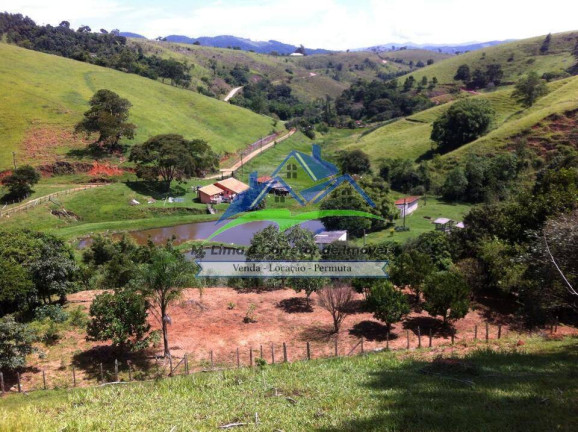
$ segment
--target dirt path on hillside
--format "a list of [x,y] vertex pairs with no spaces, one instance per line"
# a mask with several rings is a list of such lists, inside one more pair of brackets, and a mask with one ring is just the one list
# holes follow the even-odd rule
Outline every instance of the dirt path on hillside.
[[243,85],[239,87],[233,88],[226,96],[223,100],[225,102],[227,102],[232,98],[242,89],[243,89]]

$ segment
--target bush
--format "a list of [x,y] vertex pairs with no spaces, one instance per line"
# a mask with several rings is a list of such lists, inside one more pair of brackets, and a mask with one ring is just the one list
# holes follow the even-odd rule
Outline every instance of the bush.
[[63,323],[69,318],[69,314],[59,305],[46,305],[35,308],[35,318],[40,321],[45,319],[49,319],[55,323]]
[[89,320],[87,314],[83,311],[82,307],[78,306],[78,307],[71,310],[69,314],[69,320],[70,324],[76,327],[85,327],[88,323]]

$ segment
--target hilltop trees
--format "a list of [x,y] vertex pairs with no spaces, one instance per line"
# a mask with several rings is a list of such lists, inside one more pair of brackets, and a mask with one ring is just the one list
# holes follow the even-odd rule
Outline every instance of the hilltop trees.
[[454,80],[460,80],[464,82],[465,83],[469,82],[471,78],[471,74],[469,66],[466,64],[460,65],[454,77]]
[[551,40],[551,34],[549,33],[545,38],[540,48],[540,54],[544,55],[545,54],[549,51]]
[[92,147],[109,152],[121,150],[119,143],[120,138],[133,139],[136,126],[128,122],[129,110],[132,105],[128,100],[120,97],[117,93],[106,89],[102,89],[97,91],[89,101],[91,108],[84,113],[84,118],[75,127],[75,133],[84,133],[89,138],[93,133],[97,133],[99,137]]
[[174,180],[181,181],[194,176],[201,176],[208,172],[215,170],[218,166],[218,157],[212,150],[208,143],[200,139],[187,140],[180,135],[174,134],[156,135],[143,143],[133,146],[130,155],[130,160],[136,163],[137,167],[136,173],[138,177],[150,180],[157,180],[161,178],[166,184],[167,189],[170,188],[170,183]]
[[433,129],[431,135],[431,139],[438,144],[438,150],[445,152],[453,150],[476,139],[487,132],[494,116],[494,110],[486,100],[466,99],[455,103],[433,123]]
[[513,98],[517,99],[520,103],[526,107],[531,107],[538,98],[548,93],[548,89],[545,83],[538,75],[535,71],[531,71],[528,75],[522,78],[516,83],[515,88],[512,94]]
[[40,175],[31,165],[24,165],[14,170],[12,174],[4,178],[3,183],[8,189],[8,193],[1,200],[7,202],[10,201],[19,201],[27,197],[33,192],[32,187],[34,185],[40,180]]

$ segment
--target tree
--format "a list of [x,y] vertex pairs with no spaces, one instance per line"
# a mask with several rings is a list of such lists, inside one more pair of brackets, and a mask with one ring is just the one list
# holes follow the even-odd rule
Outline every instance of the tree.
[[467,314],[469,307],[470,290],[465,281],[459,273],[448,271],[441,271],[431,275],[426,279],[423,290],[425,299],[424,309],[433,317],[441,315],[445,324],[450,320],[462,318]]
[[545,54],[549,51],[551,40],[551,34],[549,33],[544,39],[540,48],[540,54],[544,55]]
[[151,326],[147,323],[148,305],[144,297],[135,291],[126,289],[117,291],[113,293],[107,292],[96,296],[90,307],[89,313],[92,318],[87,327],[87,341],[106,341],[111,340],[113,345],[123,350],[129,348],[136,350],[146,347],[148,343],[146,336]]
[[34,290],[34,285],[29,274],[23,266],[11,260],[0,258],[0,316],[6,312],[6,305],[12,309],[19,309],[18,305],[24,305],[27,299],[31,297]]
[[187,262],[183,254],[173,248],[170,243],[162,248],[154,248],[151,253],[150,261],[140,266],[135,285],[140,287],[143,294],[149,301],[152,307],[153,314],[161,324],[163,337],[164,357],[171,357],[168,336],[168,325],[172,322],[167,309],[175,300],[179,298],[184,288],[191,285],[195,274],[193,265]]
[[404,81],[403,90],[406,92],[412,89],[415,83],[415,80],[413,76],[410,76]]
[[16,322],[12,316],[8,315],[0,319],[0,370],[7,369],[12,370],[24,367],[26,364],[26,356],[34,352],[33,343],[37,341],[37,335],[28,325]]
[[464,82],[465,83],[469,82],[471,78],[470,67],[466,64],[460,65],[454,77],[454,80],[460,80]]
[[392,324],[399,321],[410,312],[410,307],[406,297],[402,292],[395,288],[390,281],[376,280],[372,285],[367,298],[367,303],[369,308],[373,313],[375,318],[385,323],[389,333]]
[[128,122],[129,110],[132,105],[127,99],[122,98],[115,92],[106,89],[102,89],[97,91],[89,101],[91,108],[84,113],[84,117],[75,127],[75,133],[84,133],[89,137],[94,133],[98,133],[99,135],[96,145],[100,149],[108,151],[116,151],[120,150],[119,142],[121,138],[133,139],[136,126]]
[[438,119],[434,121],[431,139],[438,144],[438,149],[443,152],[450,151],[474,140],[487,132],[494,116],[494,110],[486,100],[466,99],[455,103],[443,114]]
[[548,89],[545,83],[538,75],[535,71],[531,71],[528,75],[518,80],[515,86],[515,89],[512,93],[512,97],[518,100],[524,107],[531,107],[538,98],[548,93]]
[[435,271],[435,267],[430,256],[417,250],[412,249],[395,258],[389,270],[389,275],[392,282],[399,286],[410,286],[414,292],[416,297],[416,302],[420,302],[420,295],[422,286],[428,275]]
[[31,165],[25,165],[15,169],[12,174],[4,178],[2,182],[8,189],[8,194],[3,199],[4,201],[15,200],[19,201],[27,197],[33,192],[32,187],[34,185],[40,180],[40,175]]
[[137,167],[136,173],[138,177],[150,180],[156,180],[160,177],[169,190],[172,180],[182,181],[196,175],[200,177],[207,173],[216,169],[218,165],[218,157],[204,140],[195,139],[190,141],[177,134],[166,134],[154,136],[142,144],[135,145],[131,150],[130,160],[136,163]]
[[318,293],[319,297],[318,301],[320,306],[326,310],[331,314],[333,322],[333,329],[334,333],[338,333],[343,322],[343,321],[349,313],[348,306],[350,306],[353,296],[353,291],[349,285],[343,284],[336,284],[331,286],[326,286]]
[[458,166],[451,170],[448,174],[444,183],[442,187],[442,196],[446,199],[451,201],[463,199],[468,187],[468,180],[462,167]]
[[340,152],[337,158],[340,168],[343,173],[352,174],[357,174],[359,175],[369,173],[371,172],[371,165],[369,157],[366,153],[361,150],[353,150],[351,151],[344,151]]
[[[355,190],[350,185],[345,185],[334,190],[325,198],[320,206],[321,210],[356,210],[369,212],[371,208]],[[328,230],[347,230],[349,235],[353,237],[361,237],[365,230],[369,230],[372,225],[371,219],[362,217],[338,216],[323,218],[323,223]]]

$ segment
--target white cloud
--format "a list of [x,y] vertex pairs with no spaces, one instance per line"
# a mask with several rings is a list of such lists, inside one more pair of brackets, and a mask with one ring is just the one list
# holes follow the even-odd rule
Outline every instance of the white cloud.
[[17,2],[0,0],[0,9],[27,14],[40,23],[57,24],[66,18],[75,26],[86,24],[94,28],[119,28],[124,31],[133,31],[151,37],[178,33],[189,36],[209,36],[228,34],[260,40],[274,39],[293,44],[302,43],[307,46],[340,49],[359,47],[390,42],[449,43],[528,37],[552,32],[575,29],[578,4],[575,0],[549,0],[545,5],[543,0],[490,0],[471,2],[455,0],[315,0],[285,0],[191,1],[169,2],[116,0],[22,0]]

